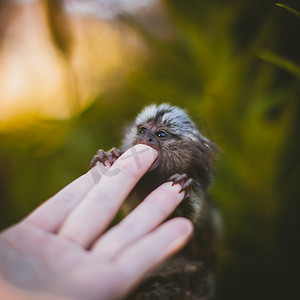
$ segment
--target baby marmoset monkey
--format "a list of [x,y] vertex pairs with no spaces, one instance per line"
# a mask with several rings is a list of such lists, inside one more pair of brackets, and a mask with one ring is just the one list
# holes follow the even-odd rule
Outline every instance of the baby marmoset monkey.
[[[172,216],[182,216],[188,218],[193,222],[195,229],[194,236],[187,246],[182,250],[179,256],[188,257],[189,260],[200,260],[210,268],[215,256],[215,245],[218,228],[215,210],[206,195],[207,188],[212,183],[214,163],[217,156],[218,148],[215,144],[201,134],[187,114],[183,109],[165,104],[148,106],[142,110],[133,123],[127,130],[120,150],[114,148],[107,152],[100,149],[91,162],[90,168],[98,162],[103,163],[107,160],[112,164],[123,152],[137,144],[147,144],[158,151],[158,157],[137,185],[125,205],[129,205],[132,209],[152,191],[167,180],[182,184],[182,189],[185,193],[185,197]],[[178,272],[182,272],[181,266]]]

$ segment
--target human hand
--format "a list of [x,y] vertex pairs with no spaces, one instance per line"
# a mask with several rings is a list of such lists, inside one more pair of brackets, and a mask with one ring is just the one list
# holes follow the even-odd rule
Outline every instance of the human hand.
[[[137,164],[133,155],[129,155],[131,148],[119,158],[110,168],[98,165],[66,187],[43,204],[21,222],[0,234],[0,289],[3,299],[80,299],[84,300],[95,299],[119,299],[126,295],[142,278],[151,269],[184,246],[192,233],[192,226],[189,220],[182,218],[176,218],[162,223],[172,212],[184,197],[184,193],[179,193],[182,186],[168,182],[162,185],[146,197],[144,201],[118,224],[105,232],[125,199],[134,186],[152,164],[157,154],[155,150],[145,145],[135,145],[134,150],[138,153],[141,164]],[[103,170],[109,172],[115,176],[106,176]]]

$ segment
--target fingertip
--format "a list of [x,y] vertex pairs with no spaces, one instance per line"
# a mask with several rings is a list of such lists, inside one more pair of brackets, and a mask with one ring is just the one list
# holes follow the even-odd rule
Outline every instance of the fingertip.
[[166,182],[159,187],[166,190],[170,193],[173,193],[175,197],[179,198],[181,202],[183,200],[185,193],[182,193],[181,190],[182,188],[180,184],[178,183],[170,182]]
[[181,236],[187,236],[187,237],[192,235],[194,230],[194,228],[193,224],[189,219],[182,217],[177,217],[172,219],[168,222],[173,222],[173,226],[176,226],[176,228]]
[[150,167],[157,157],[158,156],[158,152],[156,150],[149,146],[142,144],[138,144],[130,148],[120,156],[120,157],[112,167],[112,169],[117,168],[127,169],[128,170],[138,174],[146,172]]
[[137,144],[135,145],[131,148],[132,150],[134,147],[137,151],[142,152],[147,152],[152,155],[155,159],[158,155],[158,151],[153,148],[150,146],[143,144]]
[[169,255],[171,255],[177,252],[185,246],[188,242],[193,234],[194,230],[194,229],[193,225],[191,221],[185,218],[181,217],[177,217],[167,221],[167,225],[169,229],[169,233],[172,238],[172,242],[169,243],[169,245],[168,249]]

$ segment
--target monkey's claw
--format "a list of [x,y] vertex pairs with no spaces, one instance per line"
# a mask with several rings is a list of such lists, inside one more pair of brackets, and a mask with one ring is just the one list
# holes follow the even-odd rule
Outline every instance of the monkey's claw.
[[97,155],[94,156],[90,163],[89,169],[93,168],[98,162],[102,163],[105,167],[106,164],[104,163],[109,162],[111,166],[123,153],[122,151],[114,147],[112,149],[106,152],[101,149],[99,150],[98,151]]
[[175,174],[173,175],[166,181],[173,182],[172,186],[173,185],[178,183],[181,185],[181,189],[180,192],[185,191],[185,194],[184,199],[185,199],[189,198],[190,194],[190,188],[192,184],[193,180],[192,178],[187,178],[189,177],[185,174]]

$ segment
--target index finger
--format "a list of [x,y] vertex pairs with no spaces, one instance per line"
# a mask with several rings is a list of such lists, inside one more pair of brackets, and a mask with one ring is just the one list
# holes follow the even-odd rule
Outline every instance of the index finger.
[[100,180],[101,174],[105,173],[104,166],[100,165],[92,169],[69,184],[52,197],[46,201],[37,208],[28,216],[23,220],[26,222],[30,222],[41,227],[50,232],[56,232],[66,217],[70,212],[86,195],[95,185]]
[[114,176],[102,176],[100,181],[75,208],[66,219],[59,232],[62,235],[80,244],[86,248],[105,230],[116,214],[122,203],[138,181],[147,171],[157,156],[157,151],[147,145],[138,144],[127,151],[119,158],[109,170],[109,174],[114,174]]

